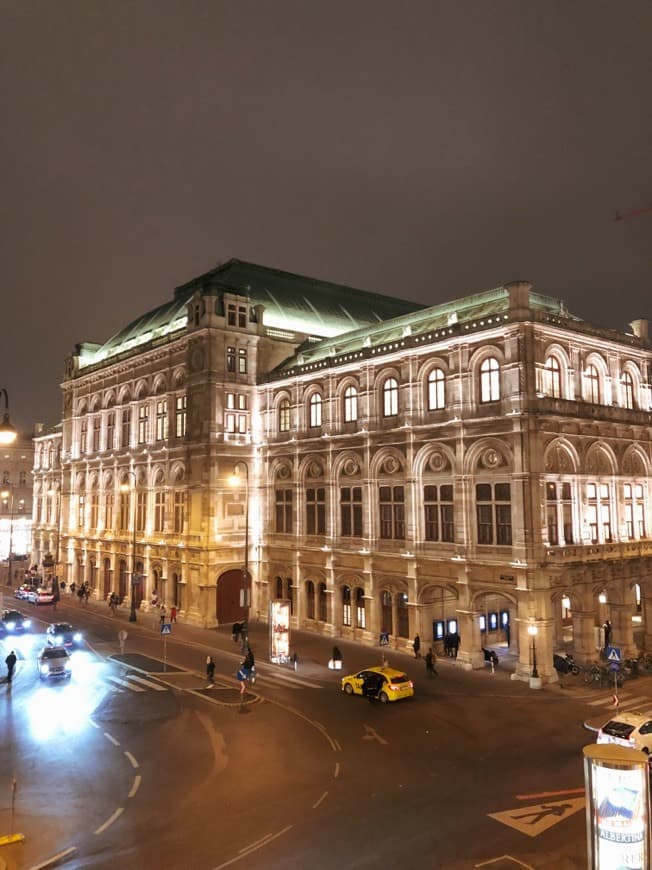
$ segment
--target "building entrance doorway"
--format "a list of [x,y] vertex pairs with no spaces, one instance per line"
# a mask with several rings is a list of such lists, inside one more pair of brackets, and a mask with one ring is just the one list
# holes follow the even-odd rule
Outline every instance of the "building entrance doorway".
[[243,571],[239,569],[233,569],[221,575],[218,579],[216,601],[216,617],[219,625],[242,621],[245,615],[244,609],[240,603],[240,593],[243,588]]

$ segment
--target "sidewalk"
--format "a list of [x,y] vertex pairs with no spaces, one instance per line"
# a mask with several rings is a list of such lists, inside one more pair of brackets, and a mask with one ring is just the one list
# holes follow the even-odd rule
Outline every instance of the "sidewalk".
[[[291,652],[296,652],[298,660],[297,675],[337,684],[343,675],[376,665],[381,665],[384,657],[390,667],[413,672],[415,667],[425,675],[425,664],[422,658],[416,660],[412,652],[393,649],[389,646],[369,646],[339,637],[330,637],[303,630],[291,630]],[[224,653],[236,659],[241,655],[241,644],[232,641],[232,624],[209,628],[203,628],[177,621],[172,628],[173,638],[196,644],[203,649],[203,655],[209,652]],[[74,611],[92,609],[94,613],[105,616],[107,623],[114,623],[118,632],[122,628],[129,630],[130,607],[122,604],[113,617],[106,601],[91,598],[88,605],[81,605],[67,594],[62,600],[57,611],[58,618],[66,618],[74,622]],[[249,625],[249,642],[256,656],[257,665],[283,669],[290,673],[294,672],[293,665],[277,665],[269,663],[269,626],[267,622],[251,621]],[[150,608],[137,611],[137,626],[155,636],[160,636],[159,608]],[[516,667],[518,657],[503,647],[495,647],[500,661],[493,676],[507,680]],[[436,666],[440,672],[454,673],[457,669],[454,659],[437,655]],[[338,646],[342,654],[342,670],[329,670],[328,665],[334,644]],[[422,641],[422,654],[429,645]],[[491,670],[486,664],[484,669],[487,673]]]

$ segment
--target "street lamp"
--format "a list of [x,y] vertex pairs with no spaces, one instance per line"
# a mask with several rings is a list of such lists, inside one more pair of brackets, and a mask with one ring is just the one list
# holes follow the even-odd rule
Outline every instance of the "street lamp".
[[10,500],[10,514],[9,537],[8,560],[8,574],[7,585],[12,586],[12,559],[13,537],[14,498],[14,494],[13,490],[4,490],[0,495],[4,501]]
[[234,468],[234,473],[230,479],[231,486],[240,486],[240,474],[244,470],[245,490],[245,529],[244,562],[241,597],[241,605],[244,611],[244,620],[248,632],[249,610],[251,604],[250,595],[249,558],[249,468],[247,463],[243,461],[239,461]]
[[[129,622],[137,622],[135,594],[136,578],[136,540],[137,518],[137,474],[133,471],[129,470],[126,474],[132,476],[134,481],[134,485],[133,489],[134,495],[132,535],[132,557],[131,588],[131,598]],[[121,492],[129,492],[130,490],[128,482],[120,485]]]
[[4,398],[5,410],[2,423],[0,425],[0,445],[6,446],[12,444],[16,440],[17,432],[14,426],[10,423],[9,414],[9,403],[7,391],[5,388],[1,388],[0,393]]
[[538,680],[539,678],[537,667],[536,650],[536,637],[538,634],[538,627],[532,622],[528,627],[528,633],[531,638],[532,648],[532,665],[531,680]]

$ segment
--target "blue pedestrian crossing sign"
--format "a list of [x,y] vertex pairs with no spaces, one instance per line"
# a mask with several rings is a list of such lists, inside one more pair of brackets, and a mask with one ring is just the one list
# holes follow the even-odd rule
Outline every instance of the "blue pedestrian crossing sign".
[[172,627],[171,623],[162,623],[161,626],[161,634],[164,635],[171,635],[172,631]]
[[621,649],[616,647],[609,646],[606,651],[607,653],[607,660],[610,662],[621,662]]

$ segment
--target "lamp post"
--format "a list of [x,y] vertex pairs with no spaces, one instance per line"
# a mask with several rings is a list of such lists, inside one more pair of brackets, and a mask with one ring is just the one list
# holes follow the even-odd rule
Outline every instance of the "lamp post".
[[530,688],[541,688],[541,680],[538,674],[536,652],[536,638],[538,634],[538,626],[532,621],[528,626],[528,633],[531,638],[531,648],[532,668],[530,680]]
[[[136,578],[136,542],[137,520],[137,477],[135,472],[130,470],[126,473],[133,478],[134,483],[133,490],[134,495],[132,533],[132,563],[131,582],[130,586],[131,592],[131,597],[129,621],[133,623],[137,621],[135,594]],[[120,488],[122,492],[129,492],[129,483],[123,483]]]
[[16,440],[17,432],[14,426],[10,423],[9,414],[9,403],[7,390],[3,387],[0,391],[0,393],[4,398],[5,410],[2,423],[0,425],[0,445],[6,446],[12,444]]
[[249,468],[247,463],[243,461],[239,461],[234,468],[234,475],[229,479],[233,486],[240,486],[240,473],[244,470],[245,490],[245,530],[244,561],[243,576],[241,594],[241,603],[244,613],[244,621],[248,631],[249,611],[251,603],[250,597],[249,568]]
[[14,494],[13,490],[5,490],[0,493],[3,500],[5,501],[9,500],[10,508],[9,542],[8,555],[8,574],[7,585],[12,586],[12,559],[13,537],[14,498]]

